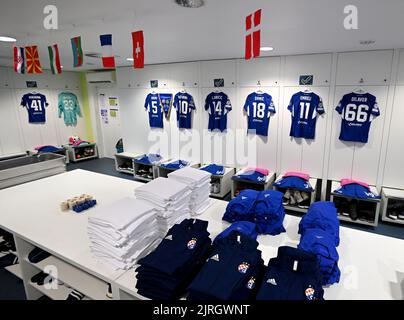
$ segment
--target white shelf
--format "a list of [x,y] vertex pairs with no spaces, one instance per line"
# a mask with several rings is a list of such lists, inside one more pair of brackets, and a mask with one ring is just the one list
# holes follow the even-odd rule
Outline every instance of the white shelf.
[[135,269],[139,266],[137,264],[135,267],[129,270],[116,280],[116,284],[117,284],[120,291],[124,291],[127,295],[134,296],[132,297],[136,300],[151,300],[137,293],[136,284],[137,282]]
[[296,211],[296,212],[307,213],[308,211],[308,209],[300,208],[296,206],[286,205],[284,205],[285,210]]
[[382,190],[382,210],[381,217],[383,221],[400,225],[404,225],[404,220],[398,219],[391,219],[388,215],[388,204],[390,199],[393,200],[400,200],[404,202],[404,190],[389,188],[383,187]]
[[116,157],[132,159],[139,157],[139,154],[132,153],[128,152],[124,152],[122,153],[116,153],[115,156]]
[[94,155],[92,156],[80,158],[77,158],[73,161],[76,162],[77,162],[90,159],[97,158],[99,157],[96,155]]
[[39,285],[35,283],[29,282],[31,286],[39,291],[53,300],[66,300],[72,290],[63,285],[58,285],[57,289],[48,289],[43,285]]
[[133,175],[133,171],[125,169],[117,169],[118,173],[119,172],[130,174]]
[[16,276],[20,279],[22,279],[22,273],[20,264],[14,264],[16,265],[12,265],[5,268],[8,271]]
[[91,299],[96,300],[109,300],[106,296],[107,291],[108,287],[107,283],[93,276],[86,272],[71,265],[64,261],[53,256],[51,256],[35,264],[31,263],[32,265],[36,267],[42,271],[45,271],[46,266],[56,266],[58,273],[58,279],[64,282],[73,288],[77,290],[87,296]]
[[136,175],[134,175],[134,179],[141,181],[148,182],[152,181],[153,179],[146,178]]
[[341,215],[339,214],[338,216],[339,220],[353,223],[358,224],[360,224],[370,226],[375,226],[375,222],[365,221],[361,220],[358,218],[357,220],[353,220],[348,216]]

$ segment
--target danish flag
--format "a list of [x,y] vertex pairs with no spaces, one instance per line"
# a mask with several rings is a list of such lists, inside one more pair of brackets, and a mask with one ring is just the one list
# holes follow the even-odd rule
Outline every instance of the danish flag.
[[262,10],[260,9],[251,14],[246,17],[246,25],[245,48],[245,59],[248,60],[254,57],[259,57],[260,55],[261,32],[260,28],[261,20],[261,14]]

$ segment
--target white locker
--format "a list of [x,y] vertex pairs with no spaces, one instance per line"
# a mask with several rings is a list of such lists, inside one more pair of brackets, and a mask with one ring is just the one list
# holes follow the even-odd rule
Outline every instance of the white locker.
[[279,85],[280,81],[280,69],[281,57],[266,57],[264,58],[255,59],[249,60],[239,60],[239,87],[271,86],[275,86]]

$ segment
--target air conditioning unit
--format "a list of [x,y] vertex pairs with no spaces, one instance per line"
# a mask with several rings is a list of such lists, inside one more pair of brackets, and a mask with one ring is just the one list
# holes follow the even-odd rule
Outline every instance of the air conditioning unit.
[[103,71],[101,72],[95,72],[87,73],[86,77],[87,81],[87,83],[95,84],[106,83],[115,83],[116,81],[115,71]]

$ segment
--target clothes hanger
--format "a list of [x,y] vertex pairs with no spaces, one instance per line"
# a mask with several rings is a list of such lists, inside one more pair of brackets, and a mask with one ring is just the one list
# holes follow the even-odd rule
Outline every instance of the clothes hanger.
[[311,93],[312,91],[308,88],[307,87],[302,91],[305,93]]
[[185,86],[185,82],[183,82],[182,84],[183,90],[182,88],[181,93],[186,93]]
[[359,87],[355,88],[355,90],[353,92],[357,94],[362,94],[367,93],[365,92],[367,91],[363,90],[362,85],[364,83],[364,79],[362,77],[359,82],[360,83]]
[[[261,94],[264,92],[260,89],[259,88],[256,92],[256,93]],[[260,87],[261,85],[261,83],[259,79],[257,82],[257,86]]]

